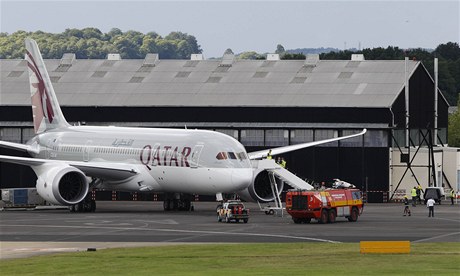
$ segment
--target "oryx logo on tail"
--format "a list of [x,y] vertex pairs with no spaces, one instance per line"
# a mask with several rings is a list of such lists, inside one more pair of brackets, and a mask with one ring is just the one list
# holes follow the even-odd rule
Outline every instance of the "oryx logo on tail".
[[27,62],[29,75],[31,98],[35,133],[41,133],[49,129],[69,126],[62,114],[49,77],[42,58],[37,45],[35,41],[26,38],[26,52],[25,59]]
[[47,123],[43,121],[46,117],[49,123],[52,123],[54,118],[54,112],[51,104],[51,100],[42,77],[33,58],[31,54],[27,50],[26,58],[29,70],[30,84],[32,103],[34,122],[34,127],[36,134],[44,131],[46,126],[43,124]]

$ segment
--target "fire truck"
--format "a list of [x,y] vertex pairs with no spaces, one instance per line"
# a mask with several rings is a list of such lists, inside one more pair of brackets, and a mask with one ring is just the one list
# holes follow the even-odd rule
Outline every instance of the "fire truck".
[[362,214],[363,208],[362,194],[360,190],[356,189],[329,189],[321,191],[315,190],[289,190],[286,195],[286,209],[296,224],[303,223],[310,223],[311,219],[315,219],[320,223],[334,223],[337,217],[345,217],[351,222],[357,221],[358,216]]

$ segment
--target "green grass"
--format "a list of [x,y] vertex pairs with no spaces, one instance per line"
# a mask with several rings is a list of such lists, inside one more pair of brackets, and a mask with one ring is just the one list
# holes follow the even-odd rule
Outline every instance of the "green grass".
[[460,267],[460,243],[419,243],[411,244],[411,254],[359,254],[359,243],[330,244],[318,243],[284,243],[280,244],[264,243],[262,244],[216,244],[164,246],[139,248],[128,248],[99,250],[95,252],[83,252],[48,255],[22,259],[2,260],[0,264],[0,275],[146,275],[307,275],[379,275],[383,274],[400,275],[459,275]]

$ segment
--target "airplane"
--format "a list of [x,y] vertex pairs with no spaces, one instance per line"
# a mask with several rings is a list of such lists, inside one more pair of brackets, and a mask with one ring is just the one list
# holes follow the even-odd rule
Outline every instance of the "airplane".
[[31,167],[37,176],[36,189],[40,196],[48,202],[57,205],[70,206],[71,211],[95,211],[96,203],[89,195],[92,188],[121,191],[165,193],[164,210],[191,210],[191,194],[213,195],[236,194],[248,201],[271,202],[275,195],[258,195],[258,191],[269,188],[270,183],[260,183],[255,181],[259,172],[253,167],[252,160],[265,158],[270,150],[272,156],[308,147],[363,135],[366,129],[357,134],[247,153],[245,147],[234,138],[218,132],[206,130],[154,128],[134,128],[107,126],[72,126],[66,120],[63,114],[37,44],[33,39],[25,39],[26,51],[25,58],[28,67],[35,136],[25,144],[0,141],[0,147],[8,148],[27,153],[31,157],[23,157],[0,155],[0,162],[14,163]]

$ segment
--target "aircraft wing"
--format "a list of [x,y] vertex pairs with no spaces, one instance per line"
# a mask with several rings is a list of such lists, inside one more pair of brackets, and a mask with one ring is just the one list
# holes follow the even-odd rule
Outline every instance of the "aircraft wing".
[[293,145],[275,148],[262,150],[260,151],[252,152],[248,153],[248,155],[251,160],[266,157],[269,151],[271,150],[271,155],[273,156],[293,151],[314,146],[327,143],[341,140],[355,137],[363,135],[366,133],[367,129],[363,129],[360,133],[334,138],[323,140],[304,143]]
[[75,167],[79,169],[88,176],[93,177],[109,180],[123,180],[135,175],[139,173],[137,169],[134,165],[130,164],[102,162],[90,162],[70,161],[52,160],[31,158],[0,155],[0,162],[4,162],[17,164],[29,166],[33,167],[35,166],[48,165],[52,166],[67,165]]
[[24,144],[9,142],[4,141],[0,141],[0,148],[4,148],[16,150],[22,152],[27,152],[25,153],[33,152],[37,152],[38,154],[38,150],[34,149],[32,146]]

